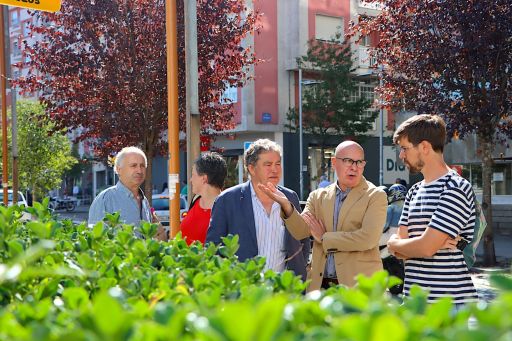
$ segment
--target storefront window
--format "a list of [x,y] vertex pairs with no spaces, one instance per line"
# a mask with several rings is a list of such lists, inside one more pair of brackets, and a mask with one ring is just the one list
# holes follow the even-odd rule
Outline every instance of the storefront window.
[[309,181],[305,180],[305,198],[312,191],[318,188],[320,184],[325,185],[327,181],[331,183],[336,182],[334,169],[332,168],[331,161],[331,157],[334,155],[335,147],[325,147],[322,155],[322,147],[308,147],[308,165]]
[[[492,195],[512,195],[512,163],[497,163],[493,166],[491,188]],[[476,193],[479,194],[482,192],[482,164],[469,164],[462,166],[462,176],[470,181]]]

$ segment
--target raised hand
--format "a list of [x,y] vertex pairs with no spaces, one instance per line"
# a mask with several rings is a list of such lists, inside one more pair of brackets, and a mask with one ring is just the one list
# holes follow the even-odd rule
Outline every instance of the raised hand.
[[288,218],[292,213],[294,208],[284,193],[279,190],[275,185],[270,182],[266,185],[259,183],[257,186],[259,190],[260,190],[270,198],[279,204],[285,213]]

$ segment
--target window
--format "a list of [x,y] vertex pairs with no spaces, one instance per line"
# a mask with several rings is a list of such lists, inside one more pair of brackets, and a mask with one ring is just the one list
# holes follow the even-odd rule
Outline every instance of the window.
[[384,6],[380,3],[376,2],[367,2],[363,0],[359,0],[359,6],[364,8],[371,9],[381,10]]
[[[352,101],[356,101],[360,98],[364,98],[370,101],[373,105],[375,97],[374,85],[363,83],[361,83],[355,91],[351,93],[350,100]],[[363,117],[371,117],[376,110],[373,106],[368,109],[364,112]],[[375,130],[376,128],[376,122],[373,122],[372,129]]]
[[12,52],[13,56],[19,56],[21,53],[20,46],[19,48],[19,43],[18,41],[14,41],[12,45]]
[[238,88],[234,86],[230,86],[228,85],[225,90],[221,97],[220,102],[222,104],[224,104],[237,103],[238,99],[237,98],[238,93]]
[[361,46],[370,47],[372,42],[371,41],[371,37],[368,35],[361,37],[360,44]]
[[341,42],[344,35],[343,18],[339,17],[335,17],[317,14],[315,17],[315,38],[319,40],[327,41],[331,40],[335,38],[337,32],[341,32],[340,41]]
[[17,10],[15,10],[11,12],[11,25],[14,27],[19,25],[19,11]]
[[30,35],[31,29],[30,30],[31,21],[25,21],[23,24],[23,36],[27,37],[28,36]]

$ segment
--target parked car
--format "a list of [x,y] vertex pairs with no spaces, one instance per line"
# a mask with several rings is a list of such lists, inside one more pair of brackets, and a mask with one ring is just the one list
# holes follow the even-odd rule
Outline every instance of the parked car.
[[[21,206],[28,207],[28,204],[26,199],[22,192],[18,191],[18,199],[17,204]],[[8,206],[12,206],[13,204],[13,190],[9,188],[8,193]],[[23,212],[21,219],[22,221],[29,220],[32,218],[31,214],[27,212]],[[4,190],[0,189],[0,204],[3,205],[3,191]]]
[[[20,205],[28,206],[26,199],[22,192],[18,191],[18,200],[17,204]],[[14,190],[10,189],[8,191],[8,206],[12,206],[13,204],[13,191]],[[3,204],[3,191],[4,190],[0,189],[0,203]]]
[[[152,197],[152,205],[158,218],[163,226],[169,226],[169,196],[166,194],[154,194]],[[184,218],[188,210],[188,203],[185,196],[180,196],[180,222]]]

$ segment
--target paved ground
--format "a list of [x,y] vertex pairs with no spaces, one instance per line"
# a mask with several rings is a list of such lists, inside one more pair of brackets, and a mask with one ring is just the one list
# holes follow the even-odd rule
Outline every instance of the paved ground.
[[511,273],[512,249],[512,235],[497,232],[494,236],[494,242],[496,258],[498,263],[496,267],[483,267],[481,264],[481,257],[483,257],[483,243],[480,243],[479,247],[477,250],[477,255],[479,258],[472,271],[472,278],[481,299],[488,301],[492,300],[496,295],[496,290],[489,284],[489,278],[492,273],[501,272],[506,272]]
[[[476,266],[472,271],[472,278],[481,299],[488,301],[492,300],[496,295],[496,291],[491,286],[489,282],[489,277],[493,272],[500,271],[511,271],[510,267],[512,258],[512,235],[508,234],[495,234],[495,249],[498,265],[498,266],[492,268],[479,266],[477,261]],[[89,207],[88,205],[80,205],[73,212],[57,211],[57,214],[62,218],[70,219],[77,223],[87,220]],[[481,243],[477,251],[477,255],[481,257],[483,256],[483,248]]]
[[70,219],[75,222],[79,223],[83,221],[87,221],[89,208],[89,205],[79,205],[75,210],[71,212],[68,212],[64,210],[59,210],[55,212],[60,218],[65,219]]

